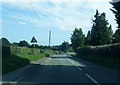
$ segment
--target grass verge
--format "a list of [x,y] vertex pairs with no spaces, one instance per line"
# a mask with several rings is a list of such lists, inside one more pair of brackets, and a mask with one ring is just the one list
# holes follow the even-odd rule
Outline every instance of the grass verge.
[[31,62],[35,61],[44,57],[46,57],[46,55],[41,53],[37,54],[16,54],[19,56],[22,58],[23,58],[27,59]]

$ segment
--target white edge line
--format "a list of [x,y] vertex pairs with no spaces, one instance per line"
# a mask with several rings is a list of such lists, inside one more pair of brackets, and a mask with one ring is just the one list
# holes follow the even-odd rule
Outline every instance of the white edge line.
[[98,82],[89,75],[88,74],[84,74],[89,78],[95,83],[98,85],[100,85]]

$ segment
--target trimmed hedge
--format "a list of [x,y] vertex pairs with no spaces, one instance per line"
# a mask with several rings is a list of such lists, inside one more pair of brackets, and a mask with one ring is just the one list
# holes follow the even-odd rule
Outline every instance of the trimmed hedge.
[[91,46],[77,49],[76,54],[77,52],[77,55],[83,54],[84,55],[94,55],[92,54],[96,55],[107,56],[111,57],[109,56],[114,57],[112,56],[117,57],[119,57],[120,55],[120,43],[115,44],[106,45],[98,46]]
[[2,49],[2,55],[10,55],[11,54],[10,47],[1,47]]
[[120,43],[116,43],[118,44],[114,44],[99,46],[91,46],[77,49],[76,54],[77,57],[91,62],[96,64],[105,66],[116,69],[120,70],[120,65],[119,67],[120,63]]
[[34,50],[34,48],[22,47],[11,46],[9,47],[2,47],[2,55],[10,55],[23,54],[39,54],[40,53],[40,49],[35,48]]
[[12,54],[36,54],[40,53],[40,49],[35,48],[34,50],[34,48],[22,47],[16,47],[12,46],[10,47],[11,53]]

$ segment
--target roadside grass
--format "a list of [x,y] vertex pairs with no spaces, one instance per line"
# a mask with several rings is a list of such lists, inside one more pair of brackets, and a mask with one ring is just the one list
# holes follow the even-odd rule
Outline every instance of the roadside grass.
[[27,65],[31,62],[35,61],[44,57],[46,57],[46,55],[41,53],[39,54],[24,54],[10,55],[4,55],[2,59],[2,74],[5,74],[12,71]]
[[119,63],[120,60],[120,59],[119,59],[115,57],[104,56],[96,55],[77,55],[77,57],[90,62],[93,63],[103,66],[104,66],[115,69],[120,70],[120,61]]
[[6,55],[6,56],[2,58],[2,74],[5,74],[12,71],[22,67],[29,64],[30,62],[28,59],[22,58],[18,56],[14,55]]
[[19,57],[27,59],[31,62],[35,61],[44,57],[46,57],[46,55],[41,53],[37,54],[17,54],[17,56],[21,56]]
[[59,54],[59,51],[56,51],[48,49],[46,50],[41,50],[41,53],[45,54],[47,58],[48,57],[51,55]]

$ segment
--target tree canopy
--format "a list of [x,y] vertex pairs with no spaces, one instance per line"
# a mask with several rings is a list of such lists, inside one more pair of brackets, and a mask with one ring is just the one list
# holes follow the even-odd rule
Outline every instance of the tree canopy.
[[110,9],[115,15],[116,19],[115,19],[118,25],[119,30],[120,28],[120,1],[118,2],[109,2],[114,6],[112,7],[114,8]]
[[87,35],[84,40],[85,45],[91,45],[91,31],[88,31]]
[[74,50],[80,47],[83,47],[84,45],[84,35],[81,28],[75,28],[75,30],[74,30],[72,35],[71,38],[70,38],[72,43],[71,44],[71,45]]
[[4,47],[8,47],[12,44],[5,38],[1,38],[0,41],[2,41],[2,46]]
[[113,37],[113,43],[120,43],[120,29],[117,29],[114,34]]
[[24,41],[20,41],[18,44],[19,46],[24,47],[28,47],[29,45],[27,41],[23,40]]
[[97,9],[96,12],[96,13],[94,17],[95,19],[93,21],[93,25],[91,31],[91,44],[95,46],[98,45],[110,44],[112,41],[111,42],[112,38],[112,29],[111,25],[109,25],[108,21],[106,19],[105,13],[104,12],[100,14]]
[[67,52],[67,51],[69,48],[69,43],[64,41],[62,44],[61,46],[60,44],[60,50],[63,52]]

